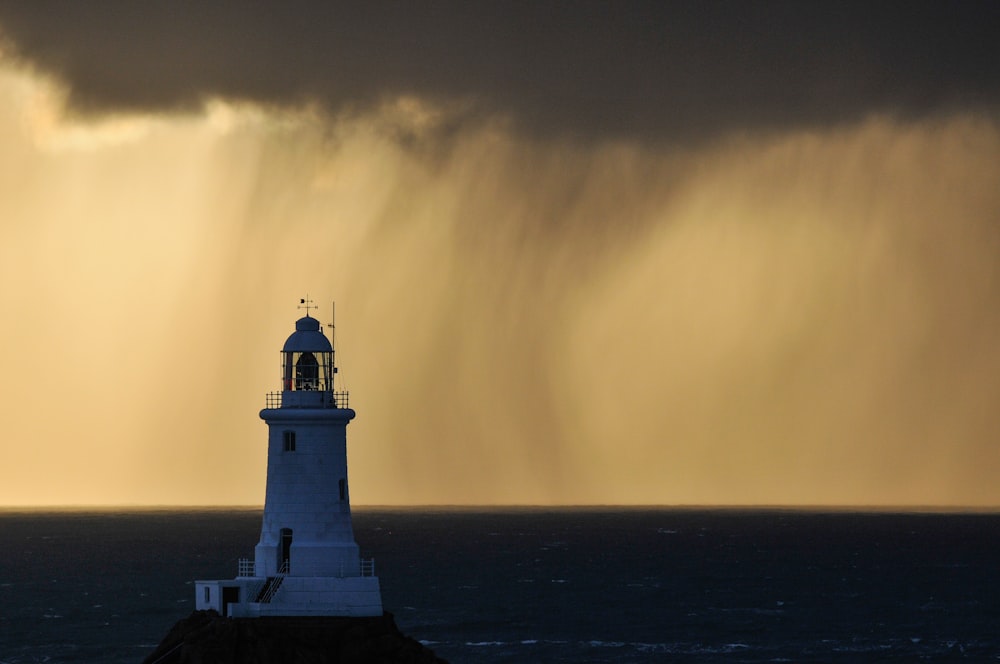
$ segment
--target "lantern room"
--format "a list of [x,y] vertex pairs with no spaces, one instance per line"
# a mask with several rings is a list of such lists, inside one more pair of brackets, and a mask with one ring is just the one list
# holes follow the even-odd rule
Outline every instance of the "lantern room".
[[330,342],[322,332],[319,321],[307,315],[296,322],[296,330],[288,338],[281,351],[282,407],[330,407],[334,392],[334,375],[338,371],[334,365],[334,351]]

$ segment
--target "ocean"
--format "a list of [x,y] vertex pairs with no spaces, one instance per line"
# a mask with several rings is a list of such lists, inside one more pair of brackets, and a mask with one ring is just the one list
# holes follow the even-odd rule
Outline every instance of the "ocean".
[[[365,556],[374,556],[386,606],[402,630],[453,663],[562,662],[821,662],[1000,660],[1000,514],[754,509],[584,508],[578,509],[356,508],[354,514],[355,534]],[[0,664],[79,662],[139,664],[177,620],[193,611],[193,579],[234,578],[239,557],[250,557],[259,534],[261,511],[249,509],[160,510],[0,511]]]

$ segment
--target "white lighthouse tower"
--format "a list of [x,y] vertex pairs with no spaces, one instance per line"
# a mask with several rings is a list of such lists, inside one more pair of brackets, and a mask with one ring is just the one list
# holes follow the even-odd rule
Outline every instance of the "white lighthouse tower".
[[380,588],[372,560],[361,559],[353,534],[349,497],[345,429],[356,413],[348,407],[348,393],[334,391],[334,350],[317,320],[308,315],[309,304],[305,317],[299,319],[281,351],[281,392],[267,394],[266,408],[259,413],[269,427],[266,496],[261,534],[252,559],[240,560],[237,578],[228,581],[196,581],[196,609],[213,609],[225,615],[237,617],[287,615],[382,616]]

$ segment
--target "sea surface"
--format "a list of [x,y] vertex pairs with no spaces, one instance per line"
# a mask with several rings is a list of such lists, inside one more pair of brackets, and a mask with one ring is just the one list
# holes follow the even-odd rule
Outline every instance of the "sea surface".
[[[393,613],[401,629],[452,662],[824,662],[1000,660],[1000,514],[717,509],[368,509],[354,510],[355,534],[365,556],[375,556],[385,608]],[[193,579],[234,578],[239,557],[250,557],[259,534],[260,510],[209,509],[197,510],[0,511],[0,663],[49,662],[140,663],[173,624],[193,610]]]

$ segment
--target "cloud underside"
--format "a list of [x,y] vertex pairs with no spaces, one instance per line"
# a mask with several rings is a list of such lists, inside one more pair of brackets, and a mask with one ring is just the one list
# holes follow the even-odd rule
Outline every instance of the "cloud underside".
[[[1000,389],[999,315],[1000,63],[991,4],[907,3],[902,9],[805,3],[453,3],[341,6],[325,3],[7,3],[0,2],[0,273],[11,322],[0,363],[24,381],[7,381],[10,439],[39,441],[0,449],[0,501],[256,502],[265,459],[246,452],[262,426],[252,414],[275,371],[269,358],[286,334],[299,296],[338,300],[338,348],[360,417],[352,426],[352,494],[363,502],[507,502],[997,504],[999,418],[992,402]],[[235,472],[193,480],[191,458],[202,468],[233,467]],[[427,129],[428,139],[425,152],[394,139]],[[52,384],[71,398],[50,418]]]
[[71,109],[81,113],[181,111],[200,108],[207,99],[219,98],[279,106],[313,104],[334,116],[363,112],[397,98],[414,97],[448,109],[451,122],[502,116],[523,134],[585,139],[622,138],[683,142],[732,132],[837,125],[875,114],[920,117],[961,109],[994,112],[1000,89],[996,12],[988,3],[908,3],[904,12],[886,3],[873,8],[813,3],[541,3],[345,4],[317,2],[271,4],[183,3],[83,3],[37,2],[0,5],[0,32],[7,37],[7,52],[67,85]]

